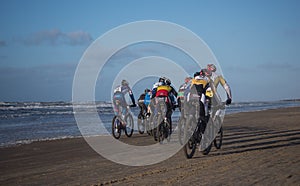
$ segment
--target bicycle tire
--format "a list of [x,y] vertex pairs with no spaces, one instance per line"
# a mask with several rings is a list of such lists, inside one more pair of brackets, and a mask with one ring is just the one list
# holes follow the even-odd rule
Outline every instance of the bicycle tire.
[[166,127],[164,131],[166,131],[164,132],[168,134],[165,134],[165,138],[167,138],[167,142],[170,142],[171,138],[171,129],[169,120],[167,118],[167,122],[165,123],[165,127]]
[[134,123],[133,118],[131,114],[129,114],[125,116],[126,127],[125,128],[125,134],[127,137],[131,137],[133,133],[134,129]]
[[191,136],[190,132],[194,132],[194,130],[191,130],[193,122],[197,122],[196,121],[193,116],[192,118],[188,118],[188,119],[185,126],[184,133],[184,138],[185,144],[183,149],[186,157],[188,159],[192,158],[195,152],[197,144],[197,142],[194,136],[196,135],[192,134]]
[[137,123],[138,127],[138,131],[141,135],[142,134],[145,132],[145,120],[143,115],[141,113],[140,115],[139,113]]
[[159,142],[162,142],[163,140],[163,124],[162,120],[161,122],[162,118],[160,113],[157,118],[157,123],[158,123],[156,131],[156,135]]
[[220,149],[222,145],[223,134],[223,130],[222,126],[221,126],[219,131],[215,139],[214,140],[214,146],[217,148],[215,149]]
[[119,139],[121,135],[121,125],[120,127],[121,123],[118,117],[119,116],[114,116],[113,120],[112,121],[112,136],[113,134],[114,138]]
[[204,155],[208,155],[212,147],[212,142],[206,149],[202,151],[203,156]]

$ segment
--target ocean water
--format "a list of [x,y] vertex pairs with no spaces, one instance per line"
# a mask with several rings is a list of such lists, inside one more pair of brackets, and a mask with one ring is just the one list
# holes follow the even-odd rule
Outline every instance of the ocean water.
[[[0,102],[0,147],[3,147],[22,144],[30,143],[34,141],[42,141],[69,138],[74,138],[82,136],[78,128],[74,115],[73,104],[69,102]],[[234,103],[227,107],[226,108],[226,114],[254,111],[287,107],[300,106],[300,101],[278,101],[274,102],[246,102]],[[102,131],[95,133],[95,131],[90,131],[90,135],[107,135],[111,129],[111,121],[114,115],[110,102],[97,102],[96,104],[97,112],[107,131]],[[87,103],[75,104],[81,111],[86,113],[86,117],[89,117],[90,112],[93,105]],[[180,113],[176,110],[173,115],[173,120],[177,121],[179,117]],[[139,110],[138,108],[133,108],[132,112],[136,117]],[[135,121],[135,130],[136,128],[136,119]]]

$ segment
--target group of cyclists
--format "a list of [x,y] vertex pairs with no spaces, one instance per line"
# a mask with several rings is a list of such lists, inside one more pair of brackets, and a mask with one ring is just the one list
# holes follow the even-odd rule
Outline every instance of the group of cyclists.
[[[179,108],[180,112],[184,113],[188,113],[191,108],[188,104],[195,100],[199,102],[201,107],[199,111],[200,113],[199,122],[202,121],[207,124],[210,117],[212,104],[217,105],[222,103],[222,100],[218,93],[217,89],[220,84],[226,92],[227,96],[226,105],[231,104],[232,96],[230,87],[223,77],[223,76],[217,73],[217,67],[213,64],[208,64],[205,68],[195,73],[193,77],[186,77],[183,84],[180,86],[178,92],[172,85],[171,80],[165,77],[160,77],[158,81],[153,85],[152,89],[145,89],[144,93],[142,93],[138,99],[138,105],[140,109],[140,114],[147,116],[151,116],[155,105],[155,101],[154,101],[156,97],[164,97],[166,101],[167,111],[166,116],[170,124],[170,134],[172,131],[172,114],[175,108]],[[128,111],[128,107],[136,107],[135,99],[131,88],[126,80],[122,80],[121,85],[117,87],[114,91],[113,98],[113,104],[114,110],[116,115],[120,113],[119,108],[116,104],[121,104],[122,108],[126,108],[121,111],[124,116]],[[132,105],[127,105],[125,98],[125,94],[129,94],[131,99]],[[202,132],[204,132],[206,126],[205,126]]]

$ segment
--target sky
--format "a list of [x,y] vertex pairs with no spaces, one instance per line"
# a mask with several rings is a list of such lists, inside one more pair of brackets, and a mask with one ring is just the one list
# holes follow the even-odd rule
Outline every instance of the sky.
[[[171,22],[183,26],[196,34],[210,47],[222,68],[223,75],[232,89],[233,101],[237,102],[246,101],[272,101],[276,100],[300,98],[300,86],[297,82],[300,69],[300,1],[294,0],[243,0],[214,1],[198,0],[183,1],[169,0],[162,1],[156,0],[151,1],[129,0],[125,1],[109,0],[96,1],[48,0],[41,1],[37,0],[2,0],[0,8],[0,88],[0,101],[72,101],[72,84],[76,68],[84,53],[95,40],[112,29],[121,25],[136,21],[151,20],[158,20]],[[131,56],[142,57],[153,54],[172,58],[172,49],[167,48],[150,52],[149,46],[142,46],[137,50],[133,47],[123,51],[106,69],[105,74],[113,74],[112,69],[120,69],[118,61],[136,59]],[[95,100],[110,100],[109,95],[101,92],[109,85],[97,82]],[[134,90],[139,91],[143,83],[139,84]],[[112,82],[108,79],[104,79],[100,82]],[[173,58],[178,54],[173,53]],[[147,49],[144,54],[140,54]],[[139,55],[135,55],[138,50]]]

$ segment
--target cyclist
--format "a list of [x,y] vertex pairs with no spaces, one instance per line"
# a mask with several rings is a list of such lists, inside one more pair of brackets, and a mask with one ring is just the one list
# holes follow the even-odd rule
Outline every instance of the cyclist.
[[187,89],[191,82],[192,78],[193,77],[186,77],[183,84],[179,87],[177,98],[177,102],[179,110],[182,112],[183,112],[184,108],[184,93],[186,89]]
[[227,105],[231,104],[232,100],[232,96],[230,87],[229,85],[223,77],[223,76],[217,73],[216,72],[217,69],[215,65],[213,64],[207,64],[207,70],[206,75],[209,79],[210,83],[211,81],[213,91],[215,95],[213,97],[217,104],[220,104],[221,102],[220,96],[217,93],[217,88],[220,83],[226,92],[227,96],[226,105]]
[[[126,115],[127,111],[128,113],[128,109],[127,107],[128,105],[125,99],[125,95],[128,93],[131,99],[132,103],[133,104],[129,106],[132,107],[136,107],[134,96],[132,91],[130,87],[129,88],[129,84],[126,80],[122,80],[120,85],[115,88],[113,96],[113,103],[115,115],[120,115],[118,114]],[[117,105],[121,105],[121,109],[123,110],[119,110],[120,107]]]
[[138,100],[138,105],[140,108],[140,113],[143,117],[145,115],[143,114],[147,112],[148,105],[150,104],[151,93],[150,89],[146,89],[145,88],[144,93],[141,94]]
[[185,93],[186,97],[186,101],[185,108],[184,108],[186,113],[193,113],[193,112],[194,107],[190,104],[197,103],[199,106],[200,117],[197,119],[199,124],[201,120],[203,124],[201,126],[201,132],[204,133],[206,127],[207,119],[206,117],[208,112],[207,111],[207,106],[209,101],[209,97],[206,96],[206,91],[210,88],[208,79],[206,78],[204,69],[203,69],[199,72],[194,73],[194,77],[191,82],[190,86],[186,89]]
[[171,120],[172,113],[172,109],[176,108],[175,107],[176,102],[177,92],[173,86],[171,86],[171,80],[167,78],[160,78],[159,81],[160,82],[157,88],[153,89],[152,92],[152,97],[166,97],[167,99],[166,103],[167,105],[167,111],[166,116],[168,119],[170,123],[170,133],[172,133],[172,118]]
[[166,77],[160,77],[158,82],[157,82],[153,85],[152,92],[152,97],[150,98],[154,98],[155,97],[158,86],[160,86],[164,84],[165,84]]

